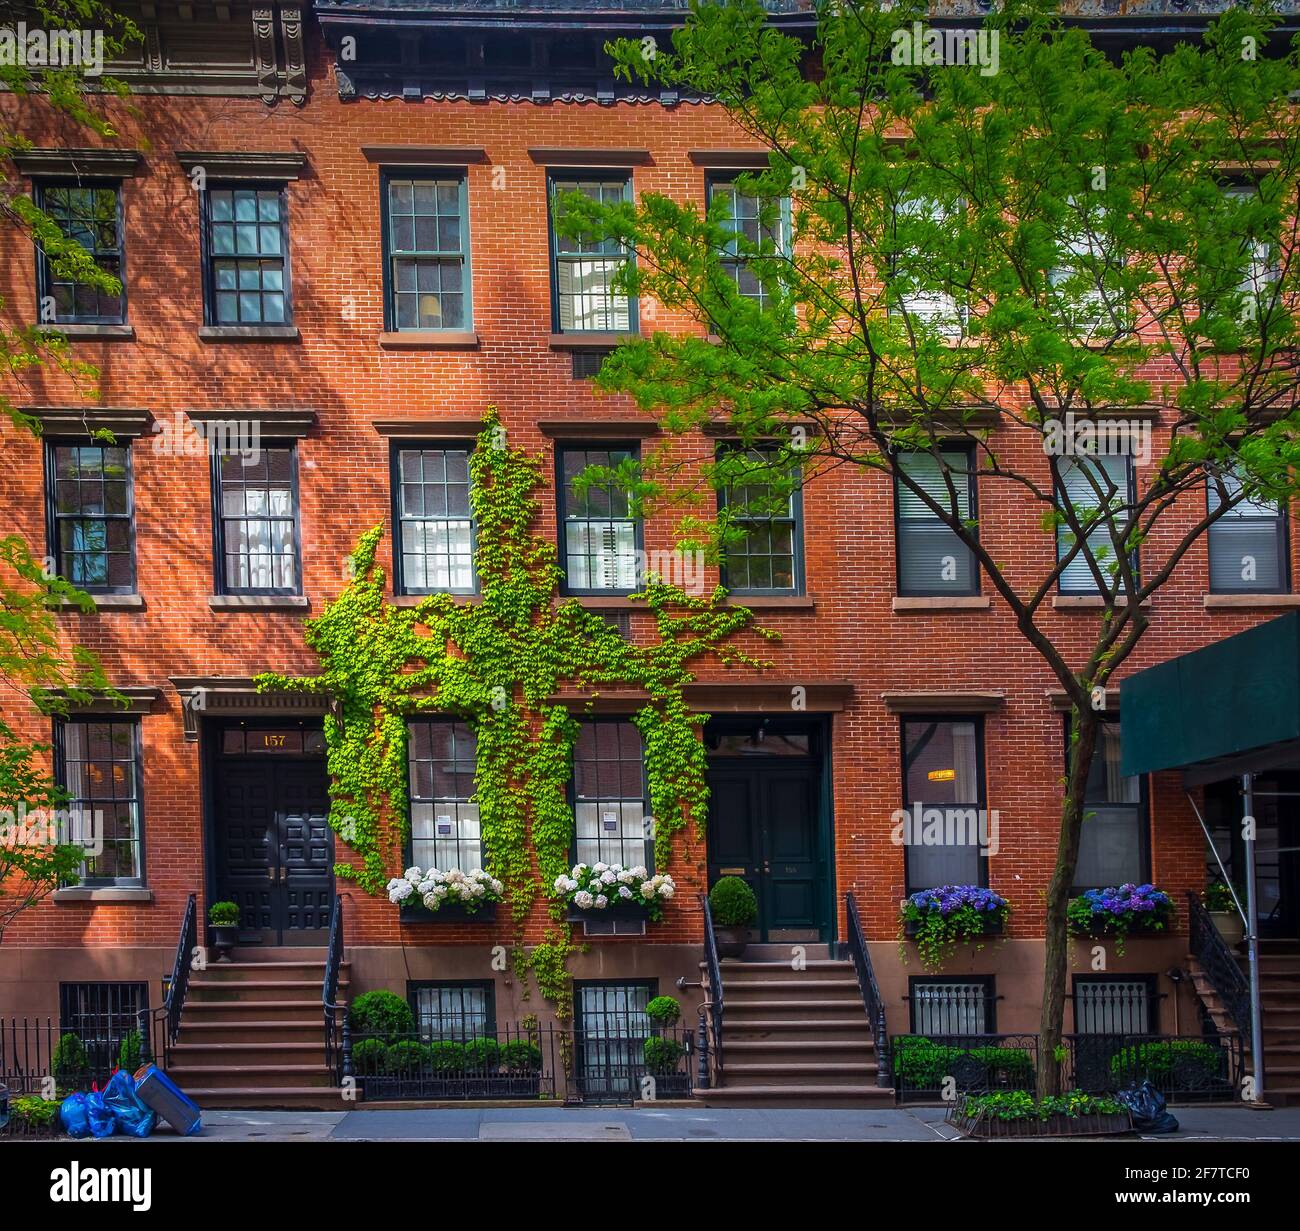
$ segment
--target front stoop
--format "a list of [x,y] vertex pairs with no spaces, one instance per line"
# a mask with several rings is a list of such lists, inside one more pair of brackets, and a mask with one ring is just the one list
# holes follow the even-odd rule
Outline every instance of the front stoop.
[[[321,992],[325,970],[324,952],[304,957],[300,951],[269,951],[252,955],[240,950],[236,961],[212,964],[191,976],[177,1041],[170,1050],[169,1077],[203,1109],[345,1110],[332,1070],[326,1063]],[[342,963],[339,979],[339,1002],[345,1001],[349,964]]]
[[797,971],[788,960],[769,960],[763,953],[760,960],[725,960],[720,963],[725,1002],[721,1082],[717,1087],[695,1094],[706,1106],[770,1108],[869,1108],[895,1105],[894,1090],[876,1085],[878,1069],[874,1037],[866,1015],[852,962],[810,957]]

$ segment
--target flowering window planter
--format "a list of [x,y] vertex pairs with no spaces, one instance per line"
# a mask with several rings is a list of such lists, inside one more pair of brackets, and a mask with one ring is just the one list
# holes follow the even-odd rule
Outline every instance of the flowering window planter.
[[973,942],[978,948],[985,937],[1003,934],[1010,911],[1010,905],[1005,898],[986,887],[962,884],[940,886],[912,893],[900,903],[899,938],[914,940],[922,966],[933,972],[941,970],[960,944]]
[[1068,927],[1073,936],[1099,940],[1114,938],[1118,952],[1122,957],[1126,940],[1131,937],[1144,937],[1167,933],[1174,920],[1174,907],[1169,895],[1150,884],[1138,885],[1129,883],[1120,886],[1089,890],[1069,902],[1067,910]]
[[433,911],[419,903],[403,903],[399,908],[399,921],[404,924],[415,924],[420,925],[462,923],[490,923],[495,921],[497,916],[497,902],[486,902],[471,910],[465,903],[446,903]]
[[[978,932],[968,932],[967,935],[997,936],[1002,935],[1005,929],[1005,921],[1003,917],[991,915],[980,920],[980,926]],[[915,938],[922,928],[923,924],[921,919],[906,919],[903,926],[904,935],[909,938]]]
[[570,902],[566,918],[571,922],[597,921],[604,919],[621,919],[645,921],[649,919],[649,912],[643,904],[636,902],[621,902],[602,908],[594,908],[583,909]]

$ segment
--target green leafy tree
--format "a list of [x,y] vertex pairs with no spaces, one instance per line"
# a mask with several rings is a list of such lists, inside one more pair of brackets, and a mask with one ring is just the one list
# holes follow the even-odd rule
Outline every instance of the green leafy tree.
[[[571,193],[561,201],[565,229],[619,239],[634,257],[619,274],[619,289],[691,317],[706,328],[633,340],[609,356],[598,382],[630,395],[675,434],[718,420],[744,447],[775,440],[775,453],[736,452],[701,466],[720,489],[764,466],[773,482],[813,483],[830,469],[856,466],[886,475],[950,531],[954,557],[970,559],[1069,697],[1069,752],[1054,871],[1047,886],[1039,1093],[1056,1093],[1068,953],[1066,918],[1106,688],[1151,626],[1149,601],[1219,518],[1248,501],[1287,502],[1297,459],[1296,244],[1300,61],[1263,10],[1231,9],[1212,25],[1201,44],[1183,43],[1165,55],[1140,47],[1110,59],[1045,6],[1015,2],[985,19],[982,30],[998,40],[996,64],[924,64],[905,37],[927,14],[910,0],[887,11],[851,0],[823,5],[810,43],[777,31],[756,0],[695,7],[670,49],[627,40],[610,47],[622,75],[713,99],[767,158],[768,168],[741,177],[739,190],[764,203],[756,226],[737,227],[723,195],[706,209],[658,194],[607,207]],[[1065,416],[1095,425],[1117,420],[1138,463],[1133,490]],[[1052,604],[1064,574],[1090,581],[1099,609],[1062,632]],[[978,479],[981,506],[1042,535],[1035,551],[1006,551],[1002,532],[973,513],[964,493]],[[1149,406],[1161,407],[1158,454],[1147,465],[1139,447]],[[686,512],[683,534],[711,533],[723,553],[729,526]],[[658,496],[683,486],[659,458]],[[652,502],[656,484],[642,474],[637,496]],[[1248,191],[1224,191],[1234,176],[1246,176]]]
[[[87,612],[95,609],[91,598],[52,572],[19,535],[0,537],[0,940],[13,918],[39,901],[59,884],[76,881],[83,848],[58,840],[65,835],[49,824],[49,812],[68,802],[45,766],[49,745],[28,738],[9,722],[5,708],[16,698],[46,714],[57,714],[94,696],[123,701],[110,687],[93,654],[62,642],[53,613],[67,602]],[[0,222],[27,236],[44,251],[56,276],[117,294],[118,279],[97,265],[89,252],[34,203],[21,181],[11,178],[11,155],[32,147],[17,118],[31,113],[23,101],[33,94],[72,125],[107,140],[117,135],[98,102],[126,93],[123,84],[93,71],[94,65],[32,66],[23,55],[0,60],[0,86],[19,102],[0,111]],[[96,369],[73,358],[65,336],[0,298],[0,429],[37,432],[40,425],[19,410],[13,395],[38,370],[60,372],[85,391],[94,384]],[[0,0],[0,29],[103,30],[105,57],[112,57],[140,32],[100,0],[41,0],[29,4]]]

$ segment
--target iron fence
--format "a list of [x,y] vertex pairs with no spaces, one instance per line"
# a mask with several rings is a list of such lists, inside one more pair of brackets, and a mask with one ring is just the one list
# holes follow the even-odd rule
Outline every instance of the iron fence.
[[913,1034],[893,1037],[891,1048],[895,1089],[898,1100],[949,1101],[958,1094],[1013,1090],[1032,1090],[1034,1086],[1039,1036],[1031,1034]]
[[[135,1032],[131,1019],[116,1011],[81,1012],[74,1022],[61,1022],[53,1017],[0,1019],[0,1078],[13,1096],[49,1094],[46,1078],[53,1077],[57,1090],[89,1089],[94,1084],[102,1089],[119,1065],[125,1040]],[[128,1057],[134,1065],[139,1053],[128,1045]],[[66,1036],[75,1041],[59,1045]]]
[[1066,1042],[1070,1057],[1072,1085],[1090,1093],[1111,1093],[1149,1080],[1167,1099],[1182,1101],[1235,1099],[1242,1073],[1241,1037],[1234,1033],[1200,1038],[1150,1034],[1097,1034],[1067,1035]]

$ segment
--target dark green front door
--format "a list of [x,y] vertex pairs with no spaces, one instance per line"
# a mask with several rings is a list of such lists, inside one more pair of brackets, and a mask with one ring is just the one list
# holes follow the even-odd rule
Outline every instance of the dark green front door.
[[753,887],[759,903],[758,940],[762,942],[816,942],[826,939],[829,891],[827,861],[822,841],[820,768],[817,764],[756,757],[752,760],[712,760],[708,776],[711,794],[708,847],[709,885],[725,875],[741,876]]

